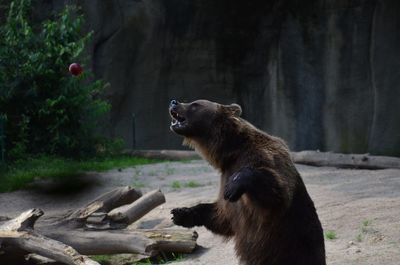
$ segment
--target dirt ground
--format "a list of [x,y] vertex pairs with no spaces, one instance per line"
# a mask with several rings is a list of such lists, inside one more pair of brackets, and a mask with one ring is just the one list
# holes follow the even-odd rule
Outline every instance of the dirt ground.
[[[326,239],[327,264],[332,265],[351,265],[355,264],[370,265],[400,265],[400,170],[389,169],[383,170],[356,170],[296,165],[299,170],[314,201],[323,226],[335,239]],[[150,213],[134,226],[145,228],[152,224],[171,225],[169,212],[174,207],[191,206],[201,202],[212,202],[216,197],[218,186],[218,174],[203,161],[194,160],[189,162],[172,162],[141,166],[120,171],[114,170],[104,173],[89,173],[73,188],[73,192],[61,193],[53,186],[44,183],[43,188],[32,191],[22,191],[0,194],[0,216],[14,216],[24,210],[35,207],[39,207],[49,214],[76,208],[93,199],[98,195],[119,186],[131,185],[138,187],[144,192],[159,187],[165,193],[167,202]],[[195,228],[199,235],[198,243],[201,247],[195,253],[188,255],[181,261],[171,264],[187,265],[214,264],[237,265],[232,242],[224,242],[203,228]]]

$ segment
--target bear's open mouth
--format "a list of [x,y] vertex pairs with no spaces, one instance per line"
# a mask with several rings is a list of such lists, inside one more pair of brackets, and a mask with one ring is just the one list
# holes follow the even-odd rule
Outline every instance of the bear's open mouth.
[[182,126],[183,124],[186,120],[183,116],[178,114],[179,113],[172,109],[170,111],[171,118],[172,116],[171,126]]

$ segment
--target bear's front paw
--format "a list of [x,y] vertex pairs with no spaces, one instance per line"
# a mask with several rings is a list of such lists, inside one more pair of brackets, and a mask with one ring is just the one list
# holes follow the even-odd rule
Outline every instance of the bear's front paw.
[[174,224],[177,225],[189,228],[195,226],[195,223],[192,211],[190,208],[185,207],[181,208],[176,208],[170,211],[173,216],[172,219]]
[[231,202],[236,202],[242,195],[245,191],[245,190],[240,180],[240,176],[239,173],[237,173],[233,175],[225,186],[224,194],[224,198],[225,200],[229,200]]

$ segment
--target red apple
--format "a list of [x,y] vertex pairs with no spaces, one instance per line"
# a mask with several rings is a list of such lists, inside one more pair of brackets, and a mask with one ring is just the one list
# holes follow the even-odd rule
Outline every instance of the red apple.
[[72,63],[69,67],[69,71],[72,75],[76,76],[80,75],[83,71],[82,66],[81,68],[80,64],[76,63]]

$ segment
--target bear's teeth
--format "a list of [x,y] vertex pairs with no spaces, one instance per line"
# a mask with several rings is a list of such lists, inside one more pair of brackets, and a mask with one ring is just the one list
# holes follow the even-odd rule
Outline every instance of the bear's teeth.
[[173,126],[179,123],[178,122],[176,119],[175,120],[174,118],[171,122],[171,123]]

